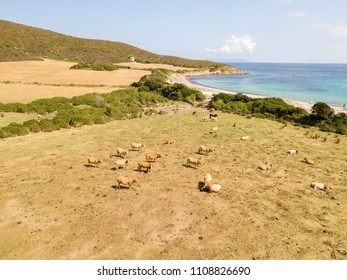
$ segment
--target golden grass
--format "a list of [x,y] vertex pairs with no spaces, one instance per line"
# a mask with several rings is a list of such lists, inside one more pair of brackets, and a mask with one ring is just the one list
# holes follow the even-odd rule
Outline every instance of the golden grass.
[[[19,102],[28,103],[36,99],[43,98],[48,98],[57,96],[70,97],[92,92],[109,92],[123,86],[128,86],[132,83],[137,81],[143,76],[150,73],[149,71],[132,69],[120,69],[116,71],[69,70],[69,68],[76,63],[48,60],[42,61],[1,62],[0,63],[0,103]],[[78,86],[70,86],[72,85],[80,85]]]
[[37,114],[33,113],[21,113],[5,112],[1,112],[0,115],[0,128],[6,126],[12,122],[18,123],[22,123],[29,120],[33,119],[37,119]]
[[193,71],[196,69],[194,68],[190,68],[175,66],[167,64],[161,64],[149,63],[149,64],[133,62],[126,62],[122,63],[117,63],[116,65],[128,67],[130,67],[133,69],[139,69],[143,70],[144,69],[150,69],[161,68],[174,71],[181,70],[186,70]]
[[[340,136],[340,144],[335,144],[335,135],[280,124],[269,120],[249,119],[236,115],[219,113],[218,123],[202,123],[198,121],[205,113],[168,115],[121,121],[49,133],[41,133],[1,140],[0,151],[1,182],[0,195],[0,257],[4,259],[347,259],[347,241],[345,227],[347,220],[346,160],[347,156],[346,137]],[[129,166],[126,170],[112,171],[114,159],[108,157],[117,147],[130,148],[131,141],[148,144],[141,152],[130,151]],[[214,182],[222,184],[222,191],[216,195],[198,191],[198,185],[206,172],[211,173]],[[137,161],[144,161],[146,152],[157,152],[163,154],[149,174],[136,171]],[[136,177],[140,183],[129,189],[114,189],[118,175]],[[98,156],[103,162],[98,169],[85,167],[87,156]],[[185,163],[188,156],[200,158],[203,163],[198,169],[186,168]],[[328,184],[332,189],[327,192],[311,189],[308,184],[318,181]],[[207,156],[195,154],[201,144],[217,150]],[[256,166],[267,161],[274,165],[271,171],[259,171]],[[219,126],[219,135],[213,138],[209,132],[213,126]],[[315,160],[317,165],[311,166],[301,162],[304,157]],[[299,155],[290,155],[286,153],[288,149],[299,149]],[[165,139],[176,139],[176,145],[164,145]],[[251,141],[240,141],[242,135],[251,135]],[[309,136],[318,133],[321,137],[315,140]]]

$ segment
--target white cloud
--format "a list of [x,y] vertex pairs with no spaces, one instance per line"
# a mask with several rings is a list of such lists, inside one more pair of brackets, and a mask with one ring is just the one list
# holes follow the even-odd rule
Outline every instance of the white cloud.
[[333,25],[325,23],[319,23],[317,24],[312,24],[311,26],[316,29],[325,31],[336,37],[343,38],[347,38],[347,25]]
[[318,16],[313,15],[303,12],[298,12],[294,13],[288,14],[285,16],[290,17],[295,17],[310,18],[318,18]]
[[252,53],[256,46],[256,43],[255,43],[250,35],[246,35],[239,37],[232,35],[230,39],[225,42],[225,45],[218,49],[212,49],[208,47],[203,50],[204,52],[217,53],[217,52],[224,53],[242,53],[247,52]]
[[218,51],[215,49],[211,49],[208,47],[206,47],[206,49],[205,47],[203,51],[206,52],[216,53]]

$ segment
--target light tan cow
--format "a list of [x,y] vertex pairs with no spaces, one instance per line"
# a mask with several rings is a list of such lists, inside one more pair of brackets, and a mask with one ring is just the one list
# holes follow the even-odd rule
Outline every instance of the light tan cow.
[[212,184],[211,186],[207,186],[205,189],[209,192],[214,192],[216,193],[220,191],[222,187],[221,186],[220,184]]
[[131,146],[133,150],[139,150],[144,147],[145,147],[145,144],[137,143],[131,143]]
[[98,167],[98,164],[102,163],[101,160],[97,159],[99,158],[93,157],[89,157],[88,160],[89,167],[90,166]]
[[210,186],[212,181],[212,177],[210,173],[207,173],[204,177],[204,187]]
[[117,178],[118,188],[120,188],[122,186],[126,186],[130,187],[133,183],[137,183],[137,180],[134,178],[127,177],[123,176],[121,176]]
[[146,154],[146,160],[149,161],[156,161],[157,159],[162,157],[161,154],[155,153],[149,153],[151,154]]
[[116,161],[115,164],[115,169],[118,170],[121,168],[125,168],[128,164],[129,163],[128,159],[120,159]]
[[166,144],[174,144],[177,142],[175,140],[171,139],[167,139],[165,143]]
[[208,147],[203,145],[201,145],[198,150],[198,153],[201,154],[209,154],[210,152],[214,152],[214,149]]
[[151,163],[147,162],[138,162],[138,170],[141,171],[144,169],[148,173],[152,168],[153,167]]
[[188,157],[187,162],[187,166],[189,166],[194,165],[195,167],[196,169],[197,167],[197,166],[202,164],[201,161],[192,157]]

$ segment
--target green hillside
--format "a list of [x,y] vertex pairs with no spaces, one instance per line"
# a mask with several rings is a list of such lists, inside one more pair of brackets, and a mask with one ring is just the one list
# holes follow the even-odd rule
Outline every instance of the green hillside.
[[69,61],[81,61],[83,60],[109,62],[116,63],[129,61],[129,56],[134,56],[138,62],[164,63],[178,66],[199,68],[202,67],[211,67],[221,65],[215,62],[200,60],[191,60],[173,56],[167,56],[155,54],[127,44],[119,42],[78,38],[38,28],[28,26],[6,21],[0,20],[0,61],[9,61],[38,60],[45,58]]

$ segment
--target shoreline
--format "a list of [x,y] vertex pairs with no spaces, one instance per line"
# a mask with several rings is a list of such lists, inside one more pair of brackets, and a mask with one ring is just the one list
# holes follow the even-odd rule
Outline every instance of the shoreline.
[[[170,79],[171,77],[172,83],[180,83],[185,85],[189,87],[200,91],[208,98],[209,98],[216,94],[223,93],[231,94],[236,95],[238,92],[219,89],[194,84],[189,81],[188,76],[208,75],[208,72],[196,72],[198,73],[180,74],[171,74]],[[311,113],[311,110],[314,103],[305,102],[301,101],[284,99],[282,98],[287,104],[304,109],[309,113]],[[343,110],[343,108],[328,105],[334,110],[335,114],[340,113],[347,113],[347,110]],[[254,94],[243,93],[243,94],[252,98],[266,98],[267,96],[256,95]]]

